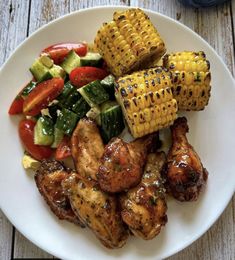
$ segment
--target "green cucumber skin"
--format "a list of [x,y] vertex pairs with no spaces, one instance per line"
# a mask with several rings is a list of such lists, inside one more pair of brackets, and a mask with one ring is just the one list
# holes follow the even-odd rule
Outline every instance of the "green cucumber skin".
[[57,110],[60,110],[60,106],[59,108],[58,104],[56,104],[54,105],[48,106],[49,113],[54,124],[56,123],[57,117]]
[[76,113],[80,119],[84,117],[88,111],[89,111],[90,107],[89,105],[83,97],[79,97],[81,98],[72,106],[72,111]]
[[37,59],[32,65],[30,69],[30,71],[34,77],[37,81],[41,81],[45,76],[48,73],[49,69],[45,66]]
[[32,90],[36,87],[37,83],[38,82],[31,81],[26,85],[28,86],[25,86],[21,94],[21,95],[23,98],[27,97]]
[[57,119],[55,127],[62,131],[63,132],[67,135],[71,135],[73,131],[76,126],[77,122],[79,119],[78,115],[71,111],[65,108],[63,108],[60,113]]
[[63,108],[64,107],[69,109],[73,109],[72,108],[74,105],[81,97],[80,93],[77,90],[70,82],[69,80],[64,86],[63,90],[59,97],[58,96],[59,106]]
[[58,128],[54,128],[54,140],[51,146],[53,148],[57,148],[59,144],[60,144],[63,139],[64,135],[63,131],[59,130]]
[[76,89],[70,82],[69,80],[68,82],[66,82],[62,91],[59,97],[58,96],[58,100],[62,103],[66,100],[69,95]]
[[92,53],[88,52],[85,57],[81,57],[81,66],[86,66],[97,67],[101,67],[103,63],[103,59],[102,59],[101,55],[100,55],[97,53]]
[[69,73],[74,69],[81,66],[80,62],[81,63],[79,55],[78,56],[74,50],[71,50],[68,54],[64,61],[59,65],[64,69],[67,74],[71,74]]
[[79,89],[79,91],[80,93],[90,106],[92,107],[96,105],[98,105],[108,100],[109,99],[109,95],[108,94],[104,89],[99,80],[96,80],[86,85]]
[[102,60],[98,61],[94,60],[82,60],[81,58],[81,66],[84,66],[97,67],[99,68],[102,67]]
[[43,64],[40,60],[40,56],[37,60],[35,60],[30,69],[29,69],[32,74],[36,80],[36,81],[41,82],[50,79],[54,77],[58,77],[65,78],[66,73],[65,72],[61,67],[57,65],[53,65],[53,66],[49,68]]
[[81,97],[80,93],[76,90],[74,91],[69,95],[65,101],[64,100],[63,107],[64,107],[71,110],[73,106]]
[[111,74],[109,75],[102,80],[101,79],[101,83],[103,87],[109,95],[109,99],[111,100],[115,100],[115,91],[114,87],[115,81],[115,77]]
[[38,118],[38,119],[34,129],[34,143],[37,145],[45,145],[47,146],[52,144],[54,140],[54,127],[52,119],[46,116],[42,116]]
[[123,120],[123,117],[121,108],[119,105],[115,105],[107,110],[101,112],[100,116],[101,124],[101,134],[103,138],[105,143],[109,142],[109,140],[113,137],[117,136],[122,132],[125,127]]

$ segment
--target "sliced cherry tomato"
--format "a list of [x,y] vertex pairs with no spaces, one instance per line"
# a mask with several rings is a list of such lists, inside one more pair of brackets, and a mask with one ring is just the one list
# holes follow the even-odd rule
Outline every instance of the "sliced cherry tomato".
[[59,95],[63,88],[64,84],[64,80],[61,78],[52,78],[52,79],[39,83],[30,93],[26,98],[23,105],[23,113],[26,115],[34,116],[40,113],[41,109],[42,109],[48,106],[48,104],[52,101]]
[[37,145],[34,144],[34,128],[36,123],[34,121],[26,119],[24,119],[19,123],[19,127],[18,129],[20,138],[27,152],[33,157],[38,160],[46,159],[51,157],[53,153],[53,149],[49,147],[45,146],[41,146]]
[[66,57],[70,50],[74,50],[79,56],[85,56],[87,52],[87,44],[83,43],[59,43],[61,44],[56,44],[48,47],[41,52],[46,53],[48,53],[52,60],[53,60],[55,64],[60,64],[64,59]]
[[8,112],[10,115],[14,115],[19,114],[23,112],[23,106],[24,100],[19,94],[13,101],[8,111]]
[[33,81],[35,80],[33,79],[25,85],[15,98],[11,104],[10,108],[9,108],[8,112],[10,115],[14,115],[23,113],[23,109],[24,97],[23,99],[22,94],[27,87],[28,89],[29,84]]
[[56,160],[61,160],[66,158],[70,156],[71,156],[70,142],[70,138],[68,137],[64,137],[60,144],[58,146],[56,150],[55,157]]
[[78,67],[71,71],[69,77],[72,84],[77,87],[81,87],[95,80],[101,80],[107,76],[108,74],[109,73],[105,70],[99,68],[93,67]]

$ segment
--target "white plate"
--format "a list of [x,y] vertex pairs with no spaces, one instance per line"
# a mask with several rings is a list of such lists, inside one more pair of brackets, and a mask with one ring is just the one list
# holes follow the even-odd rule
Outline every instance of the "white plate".
[[88,229],[82,229],[64,221],[59,221],[52,213],[40,195],[36,187],[32,176],[26,173],[21,166],[21,160],[23,152],[17,133],[17,125],[19,118],[8,116],[7,111],[11,102],[16,94],[31,76],[28,70],[34,60],[42,49],[54,43],[60,42],[85,40],[91,43],[99,26],[105,21],[109,21],[114,11],[123,7],[103,7],[79,11],[63,17],[43,27],[21,44],[0,71],[0,120],[1,124],[0,145],[1,170],[0,177],[0,204],[3,211],[15,227],[29,239],[43,249],[63,259],[114,259],[118,257],[124,259],[158,259],[167,257],[183,249],[202,235],[216,220],[225,208],[234,193],[235,185],[235,166],[234,162],[235,146],[235,84],[229,71],[213,49],[199,36],[181,24],[165,16],[146,10],[153,22],[156,26],[166,43],[168,51],[201,50],[205,51],[211,63],[212,79],[212,95],[208,107],[202,112],[186,113],[190,127],[189,140],[199,154],[209,173],[208,186],[197,202],[189,203],[179,203],[172,199],[168,203],[168,223],[159,236],[151,241],[144,241],[131,237],[123,248],[118,250],[109,250],[103,247],[100,243]]

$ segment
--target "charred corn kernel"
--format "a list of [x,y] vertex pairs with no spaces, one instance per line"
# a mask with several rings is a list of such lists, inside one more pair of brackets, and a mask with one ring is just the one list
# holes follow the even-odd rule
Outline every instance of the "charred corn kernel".
[[164,56],[163,61],[163,66],[173,72],[173,82],[174,82],[172,90],[173,96],[177,100],[178,106],[180,110],[203,110],[208,103],[210,96],[211,87],[210,84],[211,79],[210,68],[210,64],[208,60],[206,60],[206,56],[203,51],[197,52],[183,51],[185,52],[179,52]]
[[153,66],[161,57],[165,52],[165,45],[159,34],[147,15],[140,9],[136,8],[132,8],[125,11],[117,12],[113,13],[113,21],[104,24],[98,31],[94,41],[95,47],[105,60],[111,72],[116,76],[121,76],[140,67],[143,63],[147,66]]
[[171,88],[173,88],[172,73],[167,70],[167,69],[160,67],[144,70],[127,75],[118,79],[116,85],[115,84],[116,97],[122,108],[126,120],[132,135],[136,138],[146,135],[168,126],[176,119],[177,106],[177,102],[173,97]]

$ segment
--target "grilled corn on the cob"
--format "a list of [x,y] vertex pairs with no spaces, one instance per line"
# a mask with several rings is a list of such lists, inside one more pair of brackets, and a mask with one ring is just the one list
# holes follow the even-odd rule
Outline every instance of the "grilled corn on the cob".
[[146,135],[168,126],[176,119],[177,103],[173,97],[171,89],[172,87],[172,73],[161,67],[155,67],[157,68],[144,70],[127,75],[118,79],[115,87],[116,93],[116,97],[121,106],[125,117],[132,135],[136,138]]
[[131,8],[125,11],[117,12],[113,13],[113,20],[108,23],[104,23],[97,33],[94,43],[96,47],[106,62],[111,72],[116,76],[121,76],[135,69],[138,69],[142,62],[146,61],[154,55],[154,60],[159,60],[165,52],[165,45],[163,41],[147,15],[140,9]]
[[163,66],[167,68],[173,72],[174,82],[174,86],[172,90],[174,98],[177,100],[179,109],[182,110],[203,110],[208,103],[210,95],[211,86],[210,85],[211,75],[209,70],[210,68],[210,64],[206,57],[205,53],[201,51],[199,52],[183,51],[185,52],[177,52],[169,55],[165,55],[163,59]]

